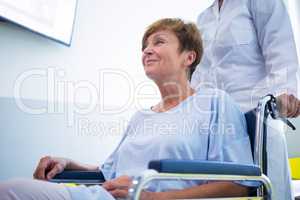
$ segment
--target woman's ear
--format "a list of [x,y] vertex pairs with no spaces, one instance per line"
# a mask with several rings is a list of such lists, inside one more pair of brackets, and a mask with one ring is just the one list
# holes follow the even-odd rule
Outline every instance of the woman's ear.
[[187,51],[186,53],[185,62],[186,63],[184,63],[186,67],[189,67],[193,62],[194,64],[194,62],[196,59],[196,52],[194,51]]

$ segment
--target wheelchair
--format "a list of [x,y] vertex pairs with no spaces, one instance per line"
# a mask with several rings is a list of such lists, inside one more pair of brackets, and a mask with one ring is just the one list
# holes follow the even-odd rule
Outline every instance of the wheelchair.
[[[134,200],[138,200],[145,186],[153,180],[191,180],[214,181],[253,181],[259,183],[256,187],[251,190],[249,197],[227,198],[220,198],[223,199],[251,199],[256,200],[261,199],[274,200],[275,198],[272,192],[272,184],[267,175],[267,152],[266,148],[267,128],[267,120],[269,116],[275,120],[281,120],[294,130],[296,129],[291,122],[285,118],[281,117],[277,108],[276,99],[273,95],[267,95],[260,100],[256,108],[246,113],[245,116],[253,155],[254,165],[244,165],[222,162],[187,160],[170,160],[172,159],[150,161],[148,168],[141,176],[133,178],[132,186],[129,190],[129,194],[128,199]],[[57,175],[49,181],[63,183],[72,183],[89,185],[100,184],[105,181],[101,172],[71,171],[65,171]]]

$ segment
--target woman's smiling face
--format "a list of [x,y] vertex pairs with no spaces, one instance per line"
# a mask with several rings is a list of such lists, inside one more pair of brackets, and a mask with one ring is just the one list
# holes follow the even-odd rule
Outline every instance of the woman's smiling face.
[[142,60],[145,72],[148,77],[155,81],[160,81],[173,80],[174,75],[184,72],[186,68],[184,66],[184,52],[180,52],[179,41],[177,37],[172,31],[166,30],[162,30],[152,33],[147,39],[145,45],[143,49],[143,53]]

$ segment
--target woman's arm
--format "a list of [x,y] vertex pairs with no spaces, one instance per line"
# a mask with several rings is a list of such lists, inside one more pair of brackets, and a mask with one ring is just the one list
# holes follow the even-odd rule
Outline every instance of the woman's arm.
[[78,162],[76,162],[70,159],[65,158],[55,157],[46,156],[46,157],[41,158],[37,167],[33,175],[34,178],[37,179],[44,180],[48,180],[52,178],[57,174],[62,172],[62,171],[66,169],[71,170],[93,171],[99,170],[97,166],[88,165],[86,164],[82,164]]
[[246,196],[248,193],[248,189],[245,187],[234,183],[228,182],[212,182],[214,183],[210,183],[197,186],[181,190],[162,192],[144,192],[143,191],[141,200],[154,200],[175,199],[181,199],[196,198],[229,197],[239,197]]
[[72,159],[67,159],[68,164],[67,165],[65,169],[71,170],[75,170],[90,171],[98,171],[99,169],[99,167],[95,165],[84,164],[76,161],[70,160]]
[[[248,195],[248,190],[246,187],[230,182],[210,182],[212,183],[204,184],[200,185],[181,190],[176,190],[164,192],[153,192],[143,191],[140,198],[142,200],[154,200],[177,199],[200,198],[223,197],[240,197]],[[132,183],[132,179],[128,176],[122,176],[112,180],[106,181],[102,186],[116,198],[126,198],[128,195],[128,190]]]

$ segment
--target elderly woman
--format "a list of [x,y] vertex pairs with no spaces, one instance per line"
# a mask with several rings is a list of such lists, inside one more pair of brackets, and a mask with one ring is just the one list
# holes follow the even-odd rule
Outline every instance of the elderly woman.
[[[252,164],[252,159],[249,140],[243,115],[233,101],[223,92],[219,90],[203,89],[196,92],[191,87],[189,82],[191,75],[202,56],[202,42],[196,26],[191,23],[186,23],[179,19],[162,19],[152,24],[144,34],[142,51],[143,51],[142,61],[146,75],[155,82],[161,94],[161,101],[150,108],[138,111],[132,118],[119,145],[107,160],[100,167],[81,164],[70,159],[46,157],[41,159],[34,174],[35,179],[47,180],[65,169],[80,170],[100,170],[107,181],[101,186],[84,187],[86,186],[73,187],[36,180],[9,181],[0,185],[0,198],[6,200],[17,199],[68,199],[76,200],[87,199],[113,199],[119,197],[126,197],[131,183],[131,177],[138,175],[147,168],[149,161],[157,159],[190,159],[223,161],[247,164]],[[224,182],[214,182],[206,183],[199,181],[166,181],[148,185],[141,198],[150,199],[166,199],[212,197],[227,196],[239,196],[247,194],[247,189],[242,182],[238,183]]]

